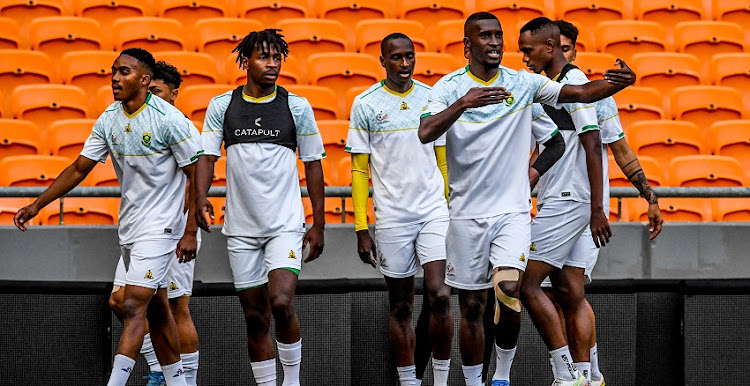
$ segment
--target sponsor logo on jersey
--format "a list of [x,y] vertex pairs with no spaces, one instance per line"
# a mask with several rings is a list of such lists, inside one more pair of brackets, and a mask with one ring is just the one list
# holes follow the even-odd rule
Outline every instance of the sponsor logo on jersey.
[[144,279],[153,280],[153,275],[151,271],[152,270],[149,270],[144,277]]
[[537,250],[535,243],[532,243],[530,246],[530,251],[532,251],[536,252]]
[[522,253],[519,260],[522,262],[525,262],[526,260],[526,258],[525,254]]
[[562,192],[561,195],[563,197],[569,197],[571,196],[571,192]]
[[132,132],[131,125],[129,123],[125,126],[124,131],[125,132],[129,133]]
[[178,290],[178,286],[174,282],[170,282],[169,290],[171,291],[175,291]]
[[281,130],[264,129],[246,128],[244,129],[235,129],[234,136],[263,136],[278,137]]
[[261,127],[261,117],[257,118],[254,122],[256,126]]
[[288,256],[289,259],[297,259],[295,252],[292,250],[290,250],[290,252]]
[[150,132],[146,132],[142,134],[142,144],[145,146],[149,146],[151,145],[152,135]]
[[408,105],[405,101],[403,101],[400,107],[400,110],[408,110],[410,109]]
[[375,117],[375,119],[379,122],[383,122],[387,120],[388,118],[388,116],[386,112],[380,111]]
[[164,230],[164,234],[172,234],[172,229],[170,228],[165,228]]
[[511,106],[514,102],[515,100],[514,95],[511,94],[505,101],[505,103],[507,106]]

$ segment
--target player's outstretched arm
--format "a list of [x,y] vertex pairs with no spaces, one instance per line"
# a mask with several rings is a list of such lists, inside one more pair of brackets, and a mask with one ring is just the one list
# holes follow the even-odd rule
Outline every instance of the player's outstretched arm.
[[367,222],[367,203],[369,195],[369,154],[359,153],[351,153],[352,193],[352,199],[354,208],[355,220],[355,230],[357,237],[357,252],[359,257],[363,262],[376,268],[377,264],[376,255],[377,257],[376,247],[369,232],[369,228]]
[[426,115],[421,118],[418,133],[421,143],[428,143],[434,141],[449,129],[451,125],[456,122],[466,109],[479,107],[501,103],[512,94],[504,88],[500,87],[478,87],[471,89],[463,96],[444,110],[434,115]]
[[25,223],[37,215],[39,211],[51,202],[57,199],[65,194],[82,182],[95,166],[97,162],[86,157],[79,155],[79,157],[59,175],[49,187],[31,204],[19,210],[14,217],[14,224],[22,231],[26,230]]
[[176,253],[178,258],[181,263],[185,263],[191,260],[195,259],[197,251],[197,234],[198,230],[195,213],[196,204],[195,195],[195,174],[196,164],[194,163],[181,168],[187,177],[187,197],[186,201],[188,213],[186,226],[183,236],[178,243]]
[[310,248],[309,252],[304,261],[305,263],[317,259],[322,253],[324,246],[325,208],[324,204],[325,200],[324,181],[322,166],[319,159],[314,161],[304,162],[305,172],[308,191],[312,205],[313,215],[313,222],[312,227],[308,230],[303,239],[303,250],[309,244]]
[[[558,132],[544,143],[545,149],[532,161],[533,163],[529,169],[530,188],[533,189],[538,182],[540,177],[545,173],[563,156],[565,149],[565,142],[561,134]],[[538,150],[534,150],[536,155]]]
[[663,221],[657,197],[650,186],[637,157],[628,144],[625,137],[609,145],[612,150],[615,160],[622,171],[630,181],[638,190],[640,195],[649,203],[648,212],[650,239],[653,240],[661,232]]
[[214,219],[214,213],[212,204],[208,201],[207,196],[209,190],[213,179],[215,164],[218,158],[217,156],[204,154],[199,156],[198,160],[195,164],[195,176],[194,183],[195,186],[193,190],[195,194],[195,222],[198,227],[211,233],[210,224],[212,219]]
[[623,60],[618,59],[615,64],[620,66],[620,68],[607,70],[604,75],[604,79],[594,81],[581,85],[565,85],[560,92],[558,103],[568,103],[572,102],[591,103],[595,102],[613,95],[619,91],[635,83],[636,79],[636,75]]
[[612,235],[607,216],[603,210],[603,180],[601,138],[598,130],[590,130],[579,135],[580,140],[585,150],[588,177],[591,188],[591,215],[590,226],[595,245],[598,247],[606,245]]

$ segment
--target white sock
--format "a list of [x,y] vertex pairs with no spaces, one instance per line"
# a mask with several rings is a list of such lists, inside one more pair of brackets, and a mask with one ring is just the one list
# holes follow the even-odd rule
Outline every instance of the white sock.
[[598,356],[597,343],[590,349],[591,377],[594,380],[602,380],[602,375],[599,368]]
[[149,366],[151,372],[161,372],[162,370],[155,353],[151,339],[150,334],[148,333],[144,335],[144,339],[140,352],[145,358]]
[[298,342],[289,344],[282,343],[277,341],[279,359],[283,368],[284,376],[282,386],[299,386],[300,384],[299,376],[300,372],[300,366],[302,358],[302,345],[301,338]]
[[511,366],[513,362],[516,352],[516,348],[510,349],[503,349],[495,344],[496,362],[496,368],[492,380],[505,380],[510,381],[510,374]]
[[183,361],[179,360],[172,364],[162,366],[162,370],[167,386],[186,386],[185,372],[184,371],[182,362]]
[[467,366],[463,365],[462,368],[464,375],[466,386],[482,386],[482,364],[477,364],[479,365]]
[[197,351],[193,353],[184,354],[180,354],[180,355],[185,373],[186,384],[189,386],[197,386],[197,373],[199,365],[199,352]]
[[108,382],[106,386],[125,386],[127,382],[132,371],[136,361],[126,356],[121,354],[117,354],[114,358],[113,368]]
[[579,374],[584,376],[587,380],[591,381],[591,363],[589,362],[577,362],[579,363],[575,363],[575,365],[578,370]]
[[251,362],[252,371],[256,381],[257,386],[276,386],[276,367],[275,358],[274,358],[259,362]]
[[408,365],[410,366],[396,367],[399,379],[400,386],[416,386],[416,369],[415,365]]
[[432,358],[433,371],[434,381],[434,386],[448,386],[448,381],[450,366],[450,358],[441,360],[441,359]]
[[414,382],[415,386],[421,386],[422,384],[422,380],[420,379],[416,379],[415,384]]
[[554,376],[556,380],[575,380],[578,378],[577,373],[577,369],[572,361],[568,346],[567,345],[558,349],[550,351],[549,353],[554,362],[553,370]]

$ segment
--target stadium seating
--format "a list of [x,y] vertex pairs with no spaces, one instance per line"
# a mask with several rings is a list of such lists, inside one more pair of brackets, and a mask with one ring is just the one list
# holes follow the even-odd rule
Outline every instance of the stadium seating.
[[369,54],[376,58],[380,57],[380,44],[383,39],[391,33],[398,32],[405,34],[411,39],[415,47],[415,51],[431,51],[432,47],[425,29],[421,23],[411,20],[384,19],[382,20],[367,20],[357,23],[355,30],[355,34],[356,48],[357,52]]
[[86,140],[90,135],[94,124],[97,121],[93,119],[75,119],[71,120],[59,120],[51,124],[47,133],[47,148],[52,155],[66,157],[73,161],[78,157]]
[[602,79],[605,71],[609,69],[615,68],[616,57],[610,54],[605,53],[587,52],[579,52],[576,57],[575,64],[591,80]]
[[111,36],[112,25],[115,20],[122,18],[149,16],[155,15],[155,10],[151,9],[149,2],[142,2],[135,0],[77,0],[73,2],[74,4],[74,9],[77,16],[95,19],[101,24],[102,32],[107,36]]
[[226,162],[226,157],[221,157],[215,162],[214,166],[214,170],[212,182],[212,186],[226,186],[227,177]]
[[719,198],[711,200],[713,217],[713,221],[736,222],[746,222],[750,221],[750,198]]
[[716,155],[732,157],[739,161],[745,171],[746,176],[750,179],[750,120],[731,120],[729,121],[722,121],[713,123],[709,129],[707,141],[712,154]]
[[[11,226],[14,224],[13,220],[15,215],[19,209],[32,203],[34,199],[28,198],[0,198],[0,226]],[[28,225],[37,225],[39,219],[35,218],[26,223]]]
[[195,23],[200,19],[209,18],[230,16],[231,12],[229,8],[230,2],[226,0],[202,0],[199,2],[195,0],[161,0],[157,3],[158,7],[157,16],[179,20],[182,25],[186,28],[192,28]]
[[[304,71],[304,66],[293,56],[288,56],[285,60],[282,65],[281,71],[276,83],[283,86],[299,84],[305,84]],[[236,61],[238,55],[234,53],[226,57],[225,62],[225,73],[229,84],[238,85],[242,85],[246,84],[247,78],[247,71],[242,69]]]
[[60,173],[71,163],[68,158],[42,155],[19,155],[21,156],[6,157],[0,160],[0,186],[49,186]]
[[51,16],[66,16],[71,15],[70,9],[69,11],[62,1],[48,0],[35,1],[23,0],[4,0],[0,5],[0,16],[10,18],[16,21],[22,28],[27,27],[30,22],[35,18]]
[[89,105],[93,111],[97,110],[96,106],[98,101],[97,96],[97,92],[100,88],[105,87],[111,88],[111,68],[119,53],[112,51],[78,51],[74,52],[70,52],[62,56],[59,66],[63,83],[79,87],[89,96]]
[[276,23],[276,27],[281,29],[289,48],[289,54],[299,58],[306,58],[313,54],[323,52],[342,52],[347,51],[348,45],[346,39],[347,34],[342,24],[335,20],[315,19],[303,19],[299,18],[282,20]]
[[196,21],[193,30],[194,37],[193,41],[198,51],[207,53],[211,55],[218,61],[224,60],[236,47],[242,40],[248,31],[256,31],[263,28],[262,24],[256,20],[227,18],[208,18]]
[[94,114],[91,116],[97,116],[104,112],[107,108],[115,102],[114,99],[111,87],[111,85],[107,85],[99,88],[96,93],[96,99],[92,110]]
[[[637,156],[642,169],[650,185],[655,187],[668,185],[667,170],[663,167],[664,164],[658,161],[657,159],[646,156]],[[608,168],[609,182],[611,187],[631,187],[633,186],[629,179],[625,176],[619,166],[616,162],[613,156],[609,155]]]
[[664,119],[669,118],[662,108],[662,99],[660,94],[655,89],[643,87],[628,87],[613,96],[617,104],[620,116],[621,125],[627,130],[632,123],[644,120]]
[[554,17],[552,10],[547,5],[544,0],[529,0],[522,2],[515,0],[475,0],[475,10],[482,10],[494,14],[500,21],[502,26],[506,28],[517,25],[522,22],[526,22],[540,16],[545,16]]
[[87,50],[99,50],[110,49],[111,45],[108,38],[102,34],[100,25],[97,20],[81,17],[48,17],[43,18],[35,18],[29,25],[29,36],[32,49],[44,52],[54,58],[58,58],[67,52]]
[[555,0],[555,8],[558,18],[579,23],[588,26],[594,26],[598,23],[604,21],[626,19],[629,15],[625,12],[623,0]]
[[750,112],[750,53],[728,53],[726,54],[718,54],[714,55],[711,61],[711,80],[714,85],[733,87],[742,94],[743,102],[743,109]]
[[638,156],[646,156],[651,157],[663,165],[668,165],[671,158],[678,156],[708,154],[708,148],[705,138],[705,130],[688,121],[656,120],[658,121],[643,121],[634,123],[628,128],[627,139],[631,146]]
[[691,121],[696,124],[705,131],[715,121],[738,119],[742,119],[742,101],[740,93],[736,90],[728,87],[710,86],[687,86],[676,88],[671,95],[671,102],[672,114],[675,119]]
[[357,23],[362,20],[375,19],[392,18],[397,16],[392,11],[395,7],[394,0],[315,0],[315,6],[316,12],[318,17],[326,19],[336,20],[342,23],[345,27],[347,31],[353,31]]
[[105,163],[98,163],[83,182],[83,185],[99,187],[115,187],[120,185],[111,159],[109,156]]
[[266,28],[272,27],[280,20],[292,18],[314,17],[313,13],[308,9],[308,0],[237,0],[236,6],[238,17],[257,20]]
[[349,122],[345,120],[321,120],[317,122],[329,162],[333,164],[338,164],[343,159],[349,159],[350,157],[345,148],[347,141]]
[[357,96],[367,90],[371,86],[358,86],[350,88],[345,94],[346,99],[346,113],[347,119],[351,119],[351,111],[353,103]]
[[736,159],[730,157],[720,156],[697,155],[693,156],[682,156],[673,158],[669,164],[671,185],[673,186],[692,187],[696,186],[717,187],[731,187],[744,186],[746,182],[742,167]]
[[674,27],[678,22],[693,21],[698,21],[703,19],[707,16],[704,12],[703,4],[703,0],[636,0],[634,4],[636,18],[640,20],[655,22],[661,24],[666,30],[669,42],[673,43]]
[[41,131],[30,121],[10,119],[0,119],[0,160],[10,156],[43,154],[46,149],[42,140]]
[[365,54],[347,53],[323,53],[310,56],[307,61],[307,80],[314,85],[329,87],[335,94],[340,96],[339,105],[340,111],[346,107],[344,97],[347,90],[352,87],[370,85],[384,78],[384,71],[377,59]]
[[21,85],[56,82],[57,78],[55,72],[51,59],[45,53],[25,50],[12,50],[0,50],[0,80],[0,91],[5,97],[3,109],[6,113],[10,113],[10,97],[14,88]]
[[214,217],[211,221],[211,225],[220,225],[224,224],[225,220],[226,202],[226,197],[208,197],[208,201],[212,204],[213,208]]
[[171,51],[165,52],[158,52],[154,54],[156,60],[163,60],[177,68],[182,78],[182,87],[187,87],[196,85],[215,84],[226,83],[222,72],[218,72],[216,62],[209,54],[193,52]]
[[610,198],[610,208],[609,212],[608,217],[610,223],[619,221],[624,222],[630,221],[629,205],[629,201],[634,199],[623,199],[620,205],[618,205],[618,198]]
[[439,79],[461,67],[461,63],[452,56],[448,54],[435,53],[429,52],[416,54],[416,60],[413,78],[431,86],[435,84]]
[[695,56],[688,54],[667,52],[663,53],[652,53],[634,54],[629,65],[635,71],[638,76],[637,84],[640,86],[649,87],[656,89],[667,95],[676,87],[700,85],[702,82],[701,64]]
[[6,17],[0,17],[0,50],[9,49],[27,49],[28,45],[22,36],[20,31],[20,27],[17,22],[10,18]]
[[[504,52],[501,64],[506,67],[516,70],[523,70],[530,71],[526,65],[523,61],[523,54],[515,52]],[[466,63],[464,61],[460,63]]]
[[343,119],[344,115],[340,112],[339,103],[335,93],[329,88],[320,86],[298,85],[290,85],[285,87],[289,92],[297,95],[306,98],[313,108],[316,120]]
[[178,21],[170,19],[153,17],[141,17],[139,18],[120,18],[113,23],[113,42],[115,49],[119,51],[125,49],[135,47],[143,48],[151,52],[168,51],[178,51],[183,50],[186,46],[185,35],[182,24]]
[[722,53],[738,53],[743,51],[744,47],[744,34],[742,28],[737,24],[726,22],[701,21],[685,22],[678,23],[675,27],[675,47],[677,51],[692,54],[699,58],[705,58],[702,72],[707,73],[710,69],[710,57],[715,54]]
[[208,104],[213,97],[217,96],[233,89],[235,87],[228,85],[200,85],[196,86],[181,88],[179,96],[175,103],[177,108],[192,120],[199,121],[203,121]]
[[342,158],[337,161],[337,172],[339,179],[339,186],[352,186],[352,175],[351,158],[347,153],[347,156]]
[[712,5],[714,20],[720,21],[731,22],[735,23],[743,28],[745,35],[745,43],[750,46],[750,8],[745,0],[713,0]]
[[599,47],[599,51],[609,53],[630,63],[630,58],[635,54],[649,52],[661,52],[665,51],[666,46],[666,34],[662,26],[654,22],[623,20],[609,21],[599,23],[596,28],[596,36]]
[[445,20],[457,19],[464,20],[470,13],[467,9],[465,0],[442,1],[434,0],[411,0],[407,1],[400,1],[396,2],[400,19],[413,20],[422,23],[429,34],[434,32],[435,25],[439,22]]
[[[325,197],[325,219],[327,224],[346,223],[354,223],[354,210],[351,198],[343,199],[339,197]],[[312,208],[310,203],[310,214],[306,216],[306,221],[312,222]]]
[[[712,213],[710,200],[701,198],[659,198],[660,211],[665,222],[703,222],[712,221]],[[629,209],[631,221],[648,222],[647,212],[648,206],[645,200],[631,200]]]
[[[450,54],[463,63],[466,59],[464,55],[463,30],[464,21],[460,20],[445,20],[437,23],[435,32],[433,34],[437,47],[440,52]],[[504,43],[508,44],[509,43],[506,39]]]
[[54,201],[41,210],[38,215],[39,221],[42,225],[112,225],[117,224],[120,201],[119,198],[68,197],[63,199],[63,210],[62,220],[60,217],[60,204],[58,199]]
[[85,118],[88,114],[88,99],[83,90],[75,86],[65,85],[54,85],[41,84],[37,85],[25,85],[16,87],[12,94],[12,110],[15,118],[33,121],[40,129],[47,129],[55,120]]

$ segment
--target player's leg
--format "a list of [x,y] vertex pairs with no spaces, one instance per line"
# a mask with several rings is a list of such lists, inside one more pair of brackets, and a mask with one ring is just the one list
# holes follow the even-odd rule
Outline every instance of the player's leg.
[[[196,385],[199,361],[198,340],[198,336],[189,308],[190,297],[192,294],[195,260],[184,263],[176,263],[171,265],[167,275],[169,284],[167,296],[169,300],[170,308],[177,326],[180,343],[180,355],[185,373],[186,382],[189,386]],[[198,249],[200,249],[200,238],[198,238]]]
[[415,329],[415,352],[414,359],[416,371],[417,384],[420,385],[431,356],[432,354],[432,343],[430,337],[430,332],[429,328],[430,320],[430,304],[428,291],[425,289],[423,292],[422,308],[418,317]]
[[[587,284],[592,281],[592,272],[598,260],[599,250],[593,242],[590,231],[590,229],[586,229],[579,239],[574,248],[576,254],[580,254],[582,256],[586,256],[586,264],[585,275]],[[591,327],[591,346],[590,350],[591,372],[591,386],[600,386],[605,383],[604,378],[599,368],[598,357],[598,352],[596,330],[596,323],[594,311],[589,302],[584,299]]]
[[[495,329],[496,327],[494,322],[495,306],[495,301],[488,301],[486,304],[483,320],[485,335],[485,339],[483,356],[482,377],[482,384],[486,383],[488,373],[492,358],[496,351],[495,348]],[[487,295],[487,299],[493,299],[494,295],[494,289],[489,289]]]
[[588,379],[590,378],[590,355],[592,328],[584,291],[585,277],[584,272],[585,268],[565,265],[556,277],[552,277],[554,287],[556,292],[555,296],[561,307],[566,320],[567,334],[570,350],[578,370]]
[[117,318],[122,322],[124,313],[122,307],[124,299],[124,288],[126,284],[126,274],[127,272],[122,255],[120,256],[116,268],[112,291],[109,300],[109,306]]
[[484,333],[483,316],[485,305],[487,301],[487,290],[467,290],[459,289],[459,304],[461,316],[459,327],[459,347],[462,360],[462,367],[467,386],[477,386],[481,385],[481,373],[483,357]]

